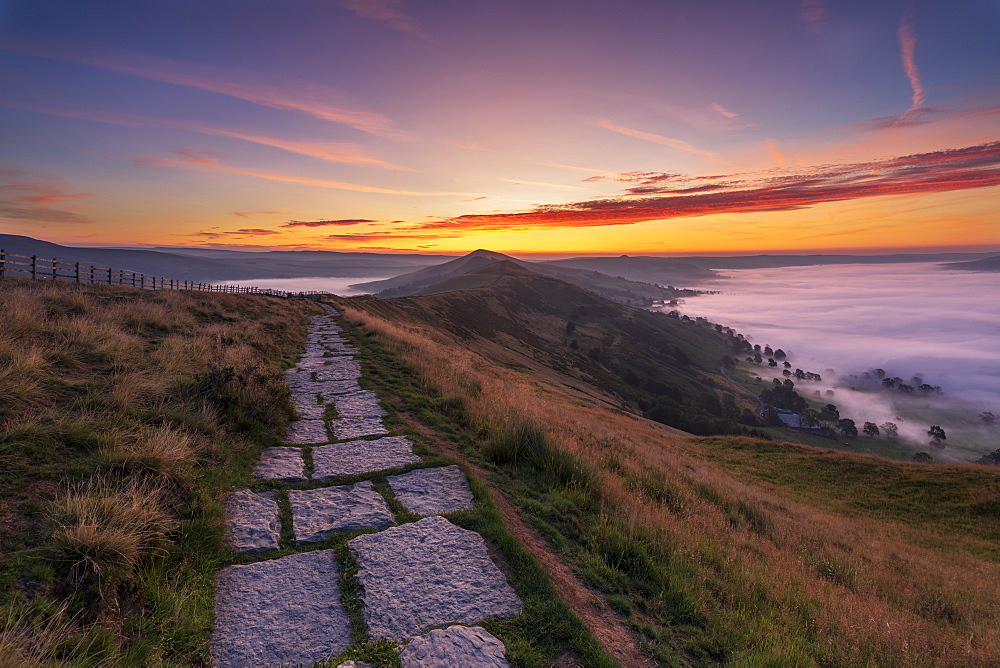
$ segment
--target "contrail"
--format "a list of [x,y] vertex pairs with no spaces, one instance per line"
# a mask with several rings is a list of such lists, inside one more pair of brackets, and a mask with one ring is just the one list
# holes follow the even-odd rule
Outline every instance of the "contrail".
[[911,109],[923,107],[925,100],[925,93],[915,61],[914,57],[916,42],[916,35],[912,23],[911,15],[905,15],[897,31],[901,52],[901,59],[904,70],[913,91]]

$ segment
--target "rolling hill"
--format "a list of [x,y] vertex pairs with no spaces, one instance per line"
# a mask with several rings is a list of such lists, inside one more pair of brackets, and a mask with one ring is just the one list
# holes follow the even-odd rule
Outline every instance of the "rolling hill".
[[443,261],[446,256],[361,253],[342,253],[326,251],[286,251],[252,252],[200,249],[179,249],[169,248],[150,250],[119,248],[90,248],[64,246],[24,236],[0,234],[0,249],[19,254],[37,256],[137,272],[152,276],[205,282],[262,278],[337,277],[380,276],[408,271]]
[[974,261],[950,263],[942,264],[941,267],[945,269],[954,269],[970,271],[1000,272],[1000,256],[993,256]]
[[432,286],[495,262],[504,261],[519,265],[541,274],[568,282],[617,302],[648,304],[654,300],[671,299],[679,295],[678,291],[668,289],[658,285],[609,276],[595,271],[546,263],[535,263],[522,261],[503,254],[485,250],[477,250],[467,255],[448,262],[385,280],[354,284],[355,288],[371,291],[381,298],[408,296],[422,294]]

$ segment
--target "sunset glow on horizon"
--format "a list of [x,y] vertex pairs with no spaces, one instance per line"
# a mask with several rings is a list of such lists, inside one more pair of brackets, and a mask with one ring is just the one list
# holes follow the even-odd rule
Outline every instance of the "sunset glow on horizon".
[[0,5],[2,157],[0,161],[0,231],[64,244],[448,253],[484,248],[518,254],[657,254],[1000,249],[1000,53],[997,49],[1000,3],[836,3],[819,0],[719,4],[644,0],[628,3],[348,0],[142,3],[101,0],[95,3],[14,0]]

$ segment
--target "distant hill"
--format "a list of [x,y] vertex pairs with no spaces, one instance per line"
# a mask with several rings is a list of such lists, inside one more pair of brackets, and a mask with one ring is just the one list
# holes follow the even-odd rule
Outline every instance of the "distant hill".
[[965,253],[943,252],[938,253],[889,254],[877,255],[820,254],[810,255],[770,255],[766,254],[749,256],[687,256],[679,259],[698,267],[716,269],[750,269],[839,264],[881,264],[942,262],[962,260],[975,260],[987,257],[995,253]]
[[[734,420],[724,418],[716,391],[729,383],[718,373],[721,359],[732,352],[728,334],[662,314],[620,304],[565,281],[534,271],[540,265],[529,265],[508,259],[480,264],[496,254],[481,254],[464,257],[465,265],[479,265],[466,273],[447,277],[442,282],[424,287],[418,295],[376,300],[364,296],[364,309],[381,313],[394,321],[415,317],[457,337],[466,346],[504,366],[527,367],[550,377],[556,373],[561,384],[593,397],[600,394],[617,407],[624,405],[670,426],[698,433],[723,433],[741,430]],[[751,396],[740,393],[732,404],[756,402]]]
[[541,264],[554,266],[596,271],[607,275],[620,277],[634,281],[676,286],[683,286],[707,281],[718,277],[717,273],[706,267],[678,258],[621,255],[616,257],[583,257],[548,261]]
[[184,280],[204,281],[249,280],[257,278],[342,277],[379,276],[412,271],[417,268],[444,261],[448,256],[422,255],[401,255],[366,253],[342,253],[327,251],[287,251],[253,252],[201,249],[180,249],[164,248],[152,250],[116,248],[87,248],[64,246],[19,235],[0,235],[0,248],[10,252],[127,270],[154,276]]
[[614,277],[590,270],[559,266],[551,263],[535,263],[522,261],[503,254],[485,250],[477,250],[467,255],[448,262],[385,280],[357,284],[351,287],[370,291],[382,298],[407,296],[423,294],[431,287],[496,262],[509,262],[546,276],[560,279],[596,293],[606,298],[623,303],[649,303],[654,300],[671,299],[677,296],[677,292],[653,284],[634,281],[619,277]]
[[968,262],[946,263],[941,265],[942,268],[985,272],[1000,272],[1000,255]]

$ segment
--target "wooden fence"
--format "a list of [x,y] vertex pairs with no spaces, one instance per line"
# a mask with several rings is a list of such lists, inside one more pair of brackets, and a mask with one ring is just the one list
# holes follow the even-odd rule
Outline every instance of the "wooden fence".
[[96,267],[75,262],[67,262],[52,258],[22,255],[0,249],[0,277],[11,277],[15,274],[26,274],[37,280],[61,280],[81,283],[129,286],[141,289],[168,289],[240,294],[255,294],[282,297],[294,297],[332,294],[319,291],[293,292],[260,288],[253,286],[219,285],[208,283],[148,276],[140,273],[117,269]]

